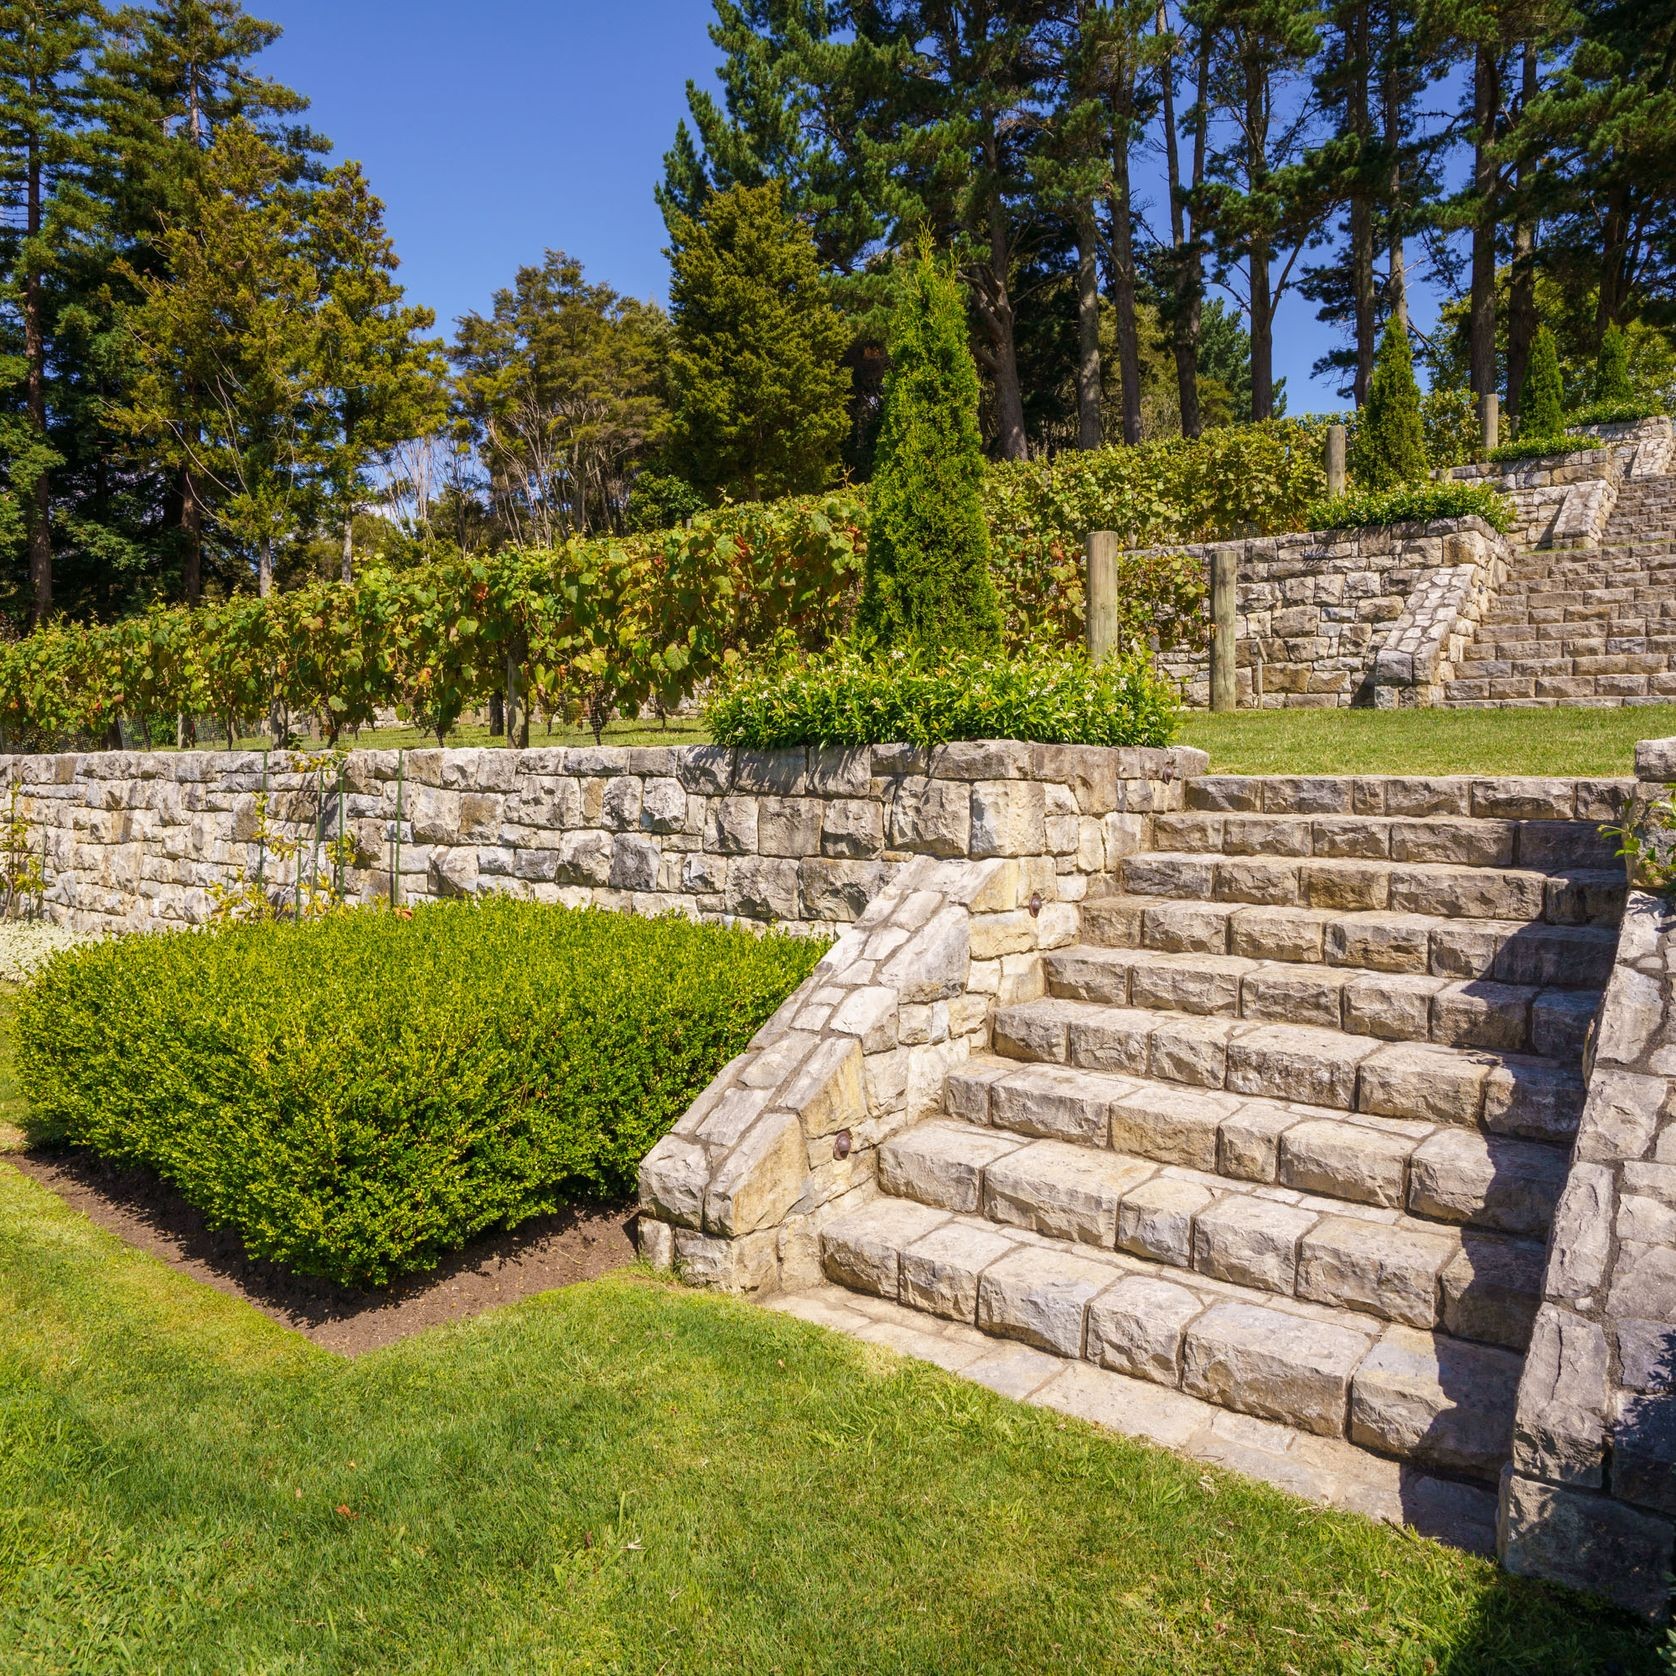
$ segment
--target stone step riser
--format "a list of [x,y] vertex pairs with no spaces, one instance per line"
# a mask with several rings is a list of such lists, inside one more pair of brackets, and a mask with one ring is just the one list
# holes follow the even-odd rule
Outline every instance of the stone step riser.
[[[1044,1190],[1038,1197],[1060,1224],[1032,1223],[1041,1232],[1111,1244],[1111,1239],[1068,1231],[1080,1214],[1087,1229],[1113,1225],[1095,1209],[1099,1179],[1115,1168],[1107,1153],[1266,1189],[1277,1188],[1494,1234],[1542,1238],[1566,1176],[1565,1147],[1410,1121],[1353,1117],[1324,1108],[988,1058],[950,1077],[945,1101],[950,1118],[1009,1137],[1071,1148],[1081,1161],[1055,1198]],[[975,1210],[981,1205],[975,1173],[959,1189],[968,1199],[948,1208]],[[923,1167],[921,1177],[951,1182],[960,1171]]]
[[909,1141],[880,1159],[882,1190],[939,1209],[977,1216],[1004,1230],[1024,1229],[1085,1249],[1108,1250],[1236,1286],[1514,1349],[1527,1345],[1541,1290],[1542,1248],[1530,1242],[1374,1220],[1368,1212],[1279,1188],[1241,1188],[1185,1170],[1142,1163],[1125,1178],[1108,1168],[1104,1179],[1085,1161],[1080,1191],[1065,1191],[1063,1165],[1056,1159],[1032,1159],[1041,1148],[1079,1154],[1086,1150],[1040,1140],[993,1157],[988,1169],[934,1173]]
[[1457,817],[1295,816],[1222,813],[1195,810],[1154,816],[1153,848],[1163,852],[1228,857],[1259,856],[1525,869],[1542,872],[1609,869],[1616,864],[1616,841],[1603,837],[1598,824],[1548,820],[1526,821]]
[[1045,960],[1047,991],[1054,997],[1123,1007],[1339,1029],[1356,1036],[1535,1054],[1568,1064],[1578,1064],[1599,1002],[1598,992],[1585,989],[1549,990],[1477,980],[1460,981],[1286,962],[1250,962],[1242,957],[1162,955],[1154,951],[1074,949],[1052,953]]
[[1643,698],[1647,703],[1676,703],[1676,676],[1602,676],[1576,677],[1558,673],[1544,677],[1508,677],[1485,680],[1464,679],[1445,682],[1443,691],[1451,706],[1472,702],[1485,705],[1526,702],[1536,705],[1562,705],[1591,698],[1609,706]]
[[1057,1065],[1386,1118],[1481,1130],[1486,1134],[1549,1142],[1568,1142],[1575,1134],[1584,1092],[1580,1075],[1542,1059],[1416,1043],[1386,1043],[1327,1030],[1160,1013],[1049,999],[1001,1009],[994,1025],[994,1050],[998,1057]]
[[1518,869],[1256,855],[1232,856],[1146,852],[1124,859],[1120,881],[1125,894],[1269,906],[1294,906],[1353,912],[1421,913],[1445,917],[1537,921],[1560,925],[1615,925],[1621,917],[1626,890],[1621,872],[1603,869],[1548,873]]
[[1180,1276],[1009,1241],[995,1230],[903,1201],[884,1199],[827,1227],[821,1241],[824,1272],[837,1283],[1066,1358],[1087,1361],[1192,1394],[1226,1409],[1272,1420],[1318,1436],[1342,1438],[1418,1464],[1485,1480],[1494,1479],[1509,1451],[1520,1359],[1515,1353],[1331,1313],[1286,1300],[1250,1301],[1196,1276]]
[[1186,805],[1190,811],[1232,814],[1381,817],[1408,819],[1437,817],[1499,821],[1577,823],[1592,827],[1619,816],[1636,790],[1634,779],[1475,778],[1471,777],[1202,775],[1187,782]]
[[1610,928],[1555,927],[1514,922],[1444,920],[1427,916],[1339,915],[1321,911],[1188,902],[1162,898],[1119,897],[1089,902],[1084,909],[1084,939],[1093,945],[1346,967],[1459,980],[1484,980],[1543,988],[1601,989],[1610,976],[1616,938]]

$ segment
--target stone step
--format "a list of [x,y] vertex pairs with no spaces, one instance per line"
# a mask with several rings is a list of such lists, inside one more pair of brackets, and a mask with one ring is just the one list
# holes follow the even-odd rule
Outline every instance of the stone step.
[[1541,676],[1454,680],[1444,683],[1444,695],[1452,706],[1469,701],[1504,705],[1563,706],[1597,704],[1611,706],[1639,699],[1652,704],[1676,702],[1676,672],[1659,675],[1620,675],[1576,676],[1563,674],[1564,662],[1555,664],[1556,673]]
[[1366,968],[1100,946],[1077,946],[1050,952],[1043,958],[1048,994],[1062,998],[1201,1015],[1320,1026],[1392,1041],[1419,1041],[1537,1054],[1564,1063],[1580,1063],[1587,1032],[1600,1005],[1598,989],[1550,989],[1478,979],[1452,980],[1425,974],[1396,975]]
[[[986,1054],[949,1073],[944,1101],[950,1117],[997,1137],[997,1146],[1021,1138],[1049,1141],[1079,1150],[1078,1179],[1090,1184],[1110,1167],[1114,1148],[1138,1159],[1380,1208],[1418,1218],[1533,1238],[1543,1237],[1565,1180],[1568,1157],[1564,1147],[1428,1123],[1360,1116],[1305,1104],[1151,1083],[1130,1077],[1014,1061]],[[962,1208],[977,1210],[982,1203],[979,1183],[970,1178]]]
[[1348,1035],[1341,1030],[1172,1013],[1046,997],[1000,1009],[994,1024],[994,1050],[999,1057],[1072,1067],[1396,1119],[1480,1129],[1489,1134],[1544,1141],[1566,1141],[1574,1136],[1584,1096],[1579,1072],[1535,1056]]
[[1422,817],[1443,816],[1494,820],[1599,822],[1617,818],[1635,792],[1634,778],[1584,779],[1543,777],[1206,775],[1189,780],[1185,788],[1187,809],[1197,811],[1293,815]]
[[1445,917],[1538,920],[1556,924],[1618,924],[1627,890],[1621,868],[1552,870],[1337,858],[1148,851],[1125,857],[1119,871],[1124,894],[1275,906],[1304,906],[1345,911],[1428,913]]
[[1367,815],[1281,815],[1191,810],[1154,816],[1153,839],[1158,850],[1177,853],[1362,859],[1504,868],[1516,866],[1543,872],[1611,867],[1615,860],[1615,842],[1602,838],[1599,823],[1568,820],[1520,820],[1441,815],[1422,817]]
[[822,1268],[832,1282],[1073,1361],[1083,1360],[1316,1436],[1342,1438],[1416,1464],[1485,1481],[1496,1478],[1510,1450],[1513,1407],[1523,1359],[1515,1352],[1217,1281],[1211,1277],[1080,1247],[887,1195],[833,1220],[821,1233]]
[[[879,1154],[880,1187],[893,1196],[984,1219],[1005,1229],[1023,1228],[1079,1247],[1112,1248],[1168,1268],[1183,1269],[1241,1286],[1519,1349],[1528,1342],[1542,1286],[1542,1243],[1417,1219],[1396,1211],[1276,1185],[1241,1181],[1119,1150],[1105,1150],[938,1119],[889,1141]],[[1296,1141],[1303,1156],[1332,1152],[1336,1137],[1302,1132]]]
[[1522,920],[1454,919],[1425,914],[1401,914],[1206,902],[1149,896],[1119,896],[1088,901],[1083,910],[1083,934],[1087,943],[1179,953],[1228,954],[1261,961],[1289,961],[1553,988],[1601,989],[1609,979],[1617,943],[1617,926],[1560,926]]

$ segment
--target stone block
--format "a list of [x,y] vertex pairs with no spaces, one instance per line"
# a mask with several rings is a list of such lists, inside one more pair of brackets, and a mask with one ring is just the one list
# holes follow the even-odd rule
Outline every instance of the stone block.
[[1321,1436],[1340,1436],[1345,1430],[1352,1375],[1369,1349],[1372,1337],[1342,1326],[1307,1320],[1276,1308],[1230,1301],[1214,1304],[1187,1327],[1184,1343],[1182,1389],[1220,1406],[1275,1420]]
[[1408,1209],[1415,1215],[1443,1221],[1468,1223],[1509,1233],[1540,1236],[1546,1232],[1557,1200],[1566,1183],[1567,1157],[1559,1148],[1465,1130],[1443,1129],[1425,1139],[1413,1151],[1409,1167]]
[[979,1287],[977,1324],[984,1332],[1016,1339],[1064,1357],[1081,1358],[1083,1351],[1083,1326],[1086,1307],[1114,1278],[1111,1267],[1049,1248],[1022,1245],[986,1269]]
[[1675,1527],[1670,1519],[1638,1510],[1605,1496],[1543,1483],[1515,1469],[1504,1478],[1498,1527],[1498,1552],[1507,1570],[1606,1597],[1623,1607],[1652,1618],[1667,1609]]
[[897,1300],[900,1288],[900,1253],[947,1220],[947,1213],[906,1200],[884,1198],[833,1219],[821,1232],[822,1265],[827,1277],[853,1290]]
[[871,798],[836,798],[821,804],[820,849],[823,855],[839,858],[871,859],[881,854],[884,846],[884,811],[881,803]]
[[1125,1192],[1118,1210],[1117,1244],[1120,1249],[1176,1268],[1190,1268],[1193,1260],[1193,1219],[1214,1201],[1209,1189],[1195,1182],[1159,1176]]
[[725,896],[728,911],[748,919],[767,920],[794,920],[798,918],[800,902],[799,864],[794,860],[740,855],[734,859],[729,868]]
[[705,1197],[704,1220],[706,1232],[734,1237],[776,1225],[801,1195],[807,1168],[806,1147],[802,1128],[795,1113],[783,1110],[766,1113],[750,1128],[714,1172]]
[[1105,1151],[1051,1140],[1039,1140],[988,1160],[983,1173],[983,1213],[993,1222],[1030,1229],[1050,1237],[1109,1248],[1115,1244],[1118,1212],[1124,1194],[1154,1174],[1154,1166]]
[[1430,1327],[1438,1321],[1440,1276],[1459,1251],[1452,1237],[1414,1227],[1374,1224],[1358,1218],[1328,1216],[1302,1238],[1299,1246],[1297,1296],[1323,1303],[1344,1306],[1413,1326]]
[[885,831],[890,848],[938,856],[964,856],[970,852],[971,822],[971,787],[963,782],[948,782],[919,776],[911,776],[892,782],[886,789]]
[[1041,853],[1045,843],[1045,797],[1042,783],[1026,780],[979,781],[971,787],[969,839],[973,857],[1020,856]]
[[1198,1271],[1230,1283],[1290,1295],[1295,1286],[1299,1240],[1317,1224],[1319,1214],[1290,1205],[1231,1192],[1195,1217],[1193,1243],[1193,1267]]
[[879,1179],[882,1190],[896,1197],[910,1198],[954,1212],[975,1213],[980,1209],[986,1168],[1024,1145],[1019,1137],[944,1121],[931,1121],[883,1143],[879,1156]]
[[827,805],[818,799],[767,796],[760,799],[757,824],[757,850],[760,855],[799,858],[815,854],[819,850],[823,818]]
[[615,839],[608,881],[613,889],[628,891],[654,891],[657,887],[662,853],[658,844],[651,839],[634,834],[622,833]]
[[696,1140],[673,1132],[660,1139],[639,1165],[639,1206],[664,1222],[698,1229],[701,1223],[705,1196],[709,1182],[709,1165],[706,1151]]
[[1124,1276],[1089,1302],[1086,1324],[1086,1358],[1109,1370],[1173,1387],[1180,1379],[1181,1346],[1188,1325],[1204,1307],[1203,1301],[1187,1288],[1146,1276]]
[[976,1319],[980,1282],[984,1271],[1016,1249],[1014,1242],[994,1230],[951,1221],[923,1236],[902,1252],[900,1282],[903,1303],[941,1317],[972,1323]]
[[710,804],[706,829],[706,847],[713,852],[724,855],[747,855],[756,853],[758,847],[760,799],[749,796],[723,796]]
[[1366,1125],[1330,1119],[1317,1119],[1298,1123],[1283,1135],[1279,1144],[1277,1179],[1289,1188],[1364,1204],[1401,1209],[1407,1160],[1415,1145],[1411,1136]]

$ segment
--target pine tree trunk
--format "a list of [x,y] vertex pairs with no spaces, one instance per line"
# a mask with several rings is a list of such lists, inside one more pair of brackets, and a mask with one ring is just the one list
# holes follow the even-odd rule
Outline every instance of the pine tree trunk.
[[[1512,236],[1512,258],[1507,335],[1507,404],[1510,416],[1516,420],[1529,354],[1538,326],[1535,292],[1537,229],[1525,206],[1529,167],[1522,158],[1516,165],[1516,195],[1518,208]],[[1537,53],[1534,41],[1525,41],[1522,46],[1520,110],[1527,109],[1537,94]]]
[[1388,315],[1400,322],[1406,331],[1410,326],[1406,277],[1405,246],[1406,219],[1404,214],[1401,151],[1403,136],[1403,94],[1400,64],[1401,36],[1399,28],[1402,12],[1395,0],[1387,0],[1385,37],[1383,45],[1382,106],[1383,144],[1390,165],[1386,186],[1387,244],[1386,302]]
[[[1175,124],[1173,74],[1165,75],[1164,112],[1174,254],[1173,273],[1172,342],[1176,370],[1182,434],[1193,439],[1202,434],[1202,416],[1199,398],[1197,363],[1201,329],[1203,284],[1202,256],[1192,212],[1182,196],[1178,138]],[[1208,146],[1208,102],[1211,39],[1208,31],[1201,28],[1196,56],[1195,105],[1191,190],[1194,195],[1203,186]],[[1166,22],[1163,6],[1159,6],[1160,27]]]
[[1132,56],[1127,54],[1119,70],[1113,101],[1112,187],[1110,205],[1113,270],[1112,286],[1120,377],[1124,442],[1132,447],[1142,440],[1142,419],[1130,159],[1132,141],[1134,69]]
[[1358,408],[1365,404],[1371,382],[1375,352],[1375,306],[1373,201],[1367,185],[1366,156],[1372,140],[1369,93],[1369,18],[1366,4],[1357,6],[1346,31],[1345,47],[1349,82],[1347,127],[1357,142],[1357,170],[1350,201],[1351,278],[1356,360],[1353,381],[1353,399]]
[[351,508],[342,530],[342,544],[340,578],[345,585],[353,583],[354,550],[353,535],[353,508]]
[[[1267,235],[1256,231],[1248,241],[1249,314],[1251,343],[1252,420],[1262,421],[1273,417],[1273,374],[1272,299],[1270,287],[1271,244]],[[1247,54],[1244,64],[1245,99],[1244,132],[1247,189],[1254,194],[1266,189],[1268,182],[1267,138],[1268,132],[1266,75],[1260,64]]]
[[264,536],[259,544],[258,553],[258,593],[260,598],[267,598],[272,594],[274,582],[273,546],[271,538]]
[[1474,148],[1473,189],[1478,205],[1472,230],[1469,329],[1470,388],[1478,398],[1496,392],[1496,298],[1497,169],[1492,154],[1495,118],[1500,106],[1499,61],[1492,45],[1480,45],[1476,50],[1474,68]]
[[1627,188],[1615,187],[1606,194],[1595,332],[1597,346],[1609,326],[1622,321],[1628,288],[1625,277],[1630,265],[1631,222]]
[[[46,363],[42,279],[36,265],[35,247],[42,229],[42,166],[37,138],[31,133],[26,152],[26,210],[27,266],[24,281],[24,343],[26,366],[26,406],[35,441],[43,448],[47,442]],[[38,472],[29,497],[27,550],[33,626],[40,626],[51,616],[53,603],[53,562],[51,528],[51,484],[44,465]]]
[[1077,378],[1078,448],[1085,450],[1098,449],[1103,443],[1102,397],[1103,393],[1099,314],[1100,296],[1097,243],[1098,237],[1093,204],[1083,204],[1078,211],[1078,347]]
[[[986,207],[989,258],[979,290],[978,305],[990,340],[990,369],[995,391],[998,452],[1005,459],[1023,460],[1029,456],[1017,359],[1014,311],[1010,297],[1009,278],[1011,248],[1006,209],[997,190],[990,190]],[[985,161],[992,180],[998,176],[1000,158],[993,113],[985,113]]]
[[179,525],[183,539],[182,572],[183,590],[187,604],[194,607],[202,601],[203,508],[190,467],[182,467],[178,475],[178,489],[180,500]]

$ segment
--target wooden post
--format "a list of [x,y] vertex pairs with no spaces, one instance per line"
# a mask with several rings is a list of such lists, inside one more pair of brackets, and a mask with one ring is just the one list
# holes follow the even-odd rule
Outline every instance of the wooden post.
[[1211,604],[1212,615],[1210,688],[1211,710],[1230,713],[1237,708],[1236,648],[1236,618],[1238,575],[1238,551],[1232,544],[1222,543],[1212,549]]
[[1086,545],[1085,607],[1085,634],[1088,651],[1093,661],[1100,661],[1118,651],[1117,555],[1119,548],[1119,536],[1113,530],[1090,531]]
[[1480,410],[1483,449],[1486,457],[1499,446],[1500,412],[1499,396],[1492,392],[1481,397]]
[[1346,427],[1340,423],[1328,427],[1326,438],[1325,465],[1327,494],[1329,498],[1337,498],[1346,492]]

